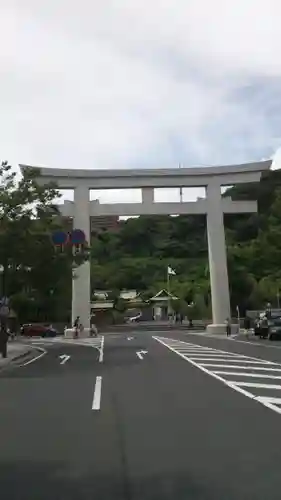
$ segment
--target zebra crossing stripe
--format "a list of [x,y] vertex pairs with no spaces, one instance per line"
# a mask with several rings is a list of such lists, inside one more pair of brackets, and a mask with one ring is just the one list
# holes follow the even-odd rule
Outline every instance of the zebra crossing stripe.
[[[272,397],[272,390],[277,391],[281,391],[281,385],[274,383],[261,383],[260,379],[270,379],[274,382],[281,377],[271,373],[275,371],[281,372],[281,364],[265,360],[210,348],[208,355],[204,354],[200,358],[200,354],[195,356],[192,351],[187,350],[197,348],[199,353],[201,347],[204,352],[205,347],[168,338],[153,336],[155,340],[185,360],[205,373],[218,380],[227,386],[249,398],[258,402],[268,408],[281,415],[281,398],[276,397]],[[263,390],[263,396],[254,393],[249,390],[259,391],[259,388]],[[250,382],[248,377],[257,378],[260,382]],[[246,370],[249,372],[256,371],[262,371],[262,373],[247,373]],[[266,390],[270,391],[270,396],[264,395]],[[247,380],[236,380],[235,377],[244,378]],[[202,361],[213,361],[209,363],[202,363]],[[214,370],[211,368],[220,368],[220,370]],[[225,378],[231,376],[232,380]],[[246,371],[241,373],[241,369]],[[251,366],[254,364],[260,366]],[[186,349],[184,348],[185,343]]]

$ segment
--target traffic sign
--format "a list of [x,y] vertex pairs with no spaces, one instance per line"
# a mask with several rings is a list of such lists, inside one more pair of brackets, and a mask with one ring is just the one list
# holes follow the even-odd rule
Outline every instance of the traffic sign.
[[57,231],[52,234],[52,241],[54,245],[59,246],[64,245],[67,243],[68,239],[68,234],[62,231]]
[[70,241],[72,245],[82,245],[84,242],[85,244],[86,237],[85,239],[85,234],[82,230],[78,229],[74,229],[70,234]]
[[0,317],[5,318],[7,318],[9,316],[10,310],[8,306],[6,305],[1,305],[0,308]]

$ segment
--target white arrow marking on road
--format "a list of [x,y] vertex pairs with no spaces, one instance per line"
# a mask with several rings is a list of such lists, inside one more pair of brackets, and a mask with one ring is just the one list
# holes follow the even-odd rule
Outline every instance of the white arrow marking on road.
[[66,363],[70,358],[72,356],[66,355],[61,355],[58,357],[62,360],[60,364],[61,364],[61,365]]
[[136,354],[139,358],[139,359],[143,360],[143,355],[148,353],[148,351],[142,350],[141,351],[137,351]]
[[132,341],[134,337],[129,337],[126,339],[130,341],[131,339]]

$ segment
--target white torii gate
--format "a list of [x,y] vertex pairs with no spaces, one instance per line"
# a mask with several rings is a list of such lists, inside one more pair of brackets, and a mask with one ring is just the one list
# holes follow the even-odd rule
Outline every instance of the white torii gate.
[[[242,183],[259,182],[262,172],[270,169],[272,160],[246,164],[218,167],[169,169],[107,170],[81,170],[46,168],[40,168],[39,182],[44,183],[55,181],[60,189],[74,189],[74,202],[67,201],[60,206],[61,214],[73,218],[73,228],[83,230],[87,239],[90,243],[90,216],[96,216],[117,215],[122,216],[182,214],[206,214],[207,222],[208,248],[212,306],[212,324],[207,327],[208,332],[220,333],[225,331],[225,321],[230,315],[230,306],[226,248],[223,214],[253,213],[257,211],[257,201],[233,201],[229,198],[221,198],[221,186],[230,186]],[[90,262],[87,261],[77,268],[73,282],[72,305],[72,320],[79,316],[85,328],[89,328],[90,314]],[[154,188],[170,188],[173,187],[206,187],[206,199],[201,199],[196,202],[157,203],[154,200]],[[98,201],[89,201],[89,189],[130,189],[139,187],[142,191],[142,203],[99,204]],[[23,170],[31,167],[27,165],[20,165]]]

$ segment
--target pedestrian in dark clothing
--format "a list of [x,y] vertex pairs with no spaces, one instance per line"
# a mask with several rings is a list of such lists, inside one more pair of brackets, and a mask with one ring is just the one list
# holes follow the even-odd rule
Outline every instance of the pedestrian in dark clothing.
[[262,338],[264,339],[268,337],[269,327],[268,317],[264,316],[261,321],[260,328],[260,338]]
[[77,338],[78,336],[80,325],[80,318],[81,317],[77,316],[74,322],[74,338]]
[[226,321],[226,332],[227,336],[230,336],[231,334],[231,323],[230,318],[227,318]]
[[249,317],[247,315],[244,320],[244,328],[246,331],[246,333],[248,333],[248,329],[249,331],[251,327],[251,321]]
[[7,358],[7,346],[8,338],[7,323],[6,319],[2,318],[0,322],[0,351],[2,355],[3,358]]

